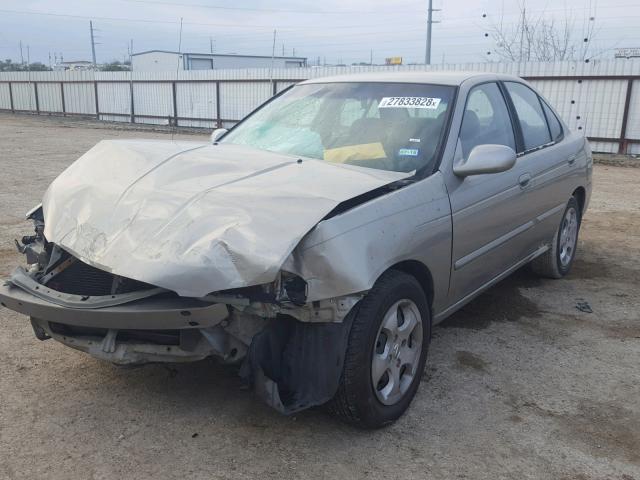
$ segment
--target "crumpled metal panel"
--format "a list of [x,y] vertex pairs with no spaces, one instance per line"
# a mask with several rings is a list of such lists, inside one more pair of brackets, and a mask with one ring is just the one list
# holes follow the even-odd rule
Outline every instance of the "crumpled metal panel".
[[46,238],[64,248],[85,262],[116,274],[175,291],[180,295],[199,297],[214,291],[267,283],[275,280],[281,265],[304,235],[341,202],[411,175],[343,165],[273,153],[230,144],[206,145],[190,142],[120,140],[101,142],[64,171],[49,187],[43,198]]
[[451,212],[449,200],[441,172],[436,172],[431,176],[363,204],[337,216],[321,222],[303,239],[284,263],[283,270],[297,274],[308,282],[308,302],[368,291],[384,271],[405,261],[418,262],[428,269],[434,279],[433,304],[434,313],[446,305],[451,261]]
[[303,239],[284,263],[283,270],[299,275],[308,282],[308,302],[368,291],[382,273],[391,267],[404,261],[416,261],[427,267],[433,277],[439,279],[434,284],[433,311],[443,308],[446,301],[451,261],[451,208],[441,172],[436,172],[432,176],[394,191],[356,207],[342,214],[321,222]]

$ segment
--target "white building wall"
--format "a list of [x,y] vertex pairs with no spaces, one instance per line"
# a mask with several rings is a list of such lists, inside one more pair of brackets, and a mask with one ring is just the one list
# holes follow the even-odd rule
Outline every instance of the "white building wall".
[[132,56],[132,70],[138,72],[174,72],[177,70],[183,70],[183,55],[181,54],[168,52],[150,52]]
[[[237,69],[252,68],[259,69],[272,67],[272,61],[271,57],[232,55],[200,54],[185,53],[181,54],[171,52],[151,51],[132,56],[132,66],[134,72],[173,72],[177,70],[197,70],[209,65],[206,69]],[[300,58],[274,57],[273,62],[273,68],[283,69],[288,68],[297,68],[305,61]]]
[[[214,69],[225,69],[248,68],[271,68],[272,62],[271,58],[264,57],[221,56],[213,56]],[[287,65],[287,61],[291,62],[295,61],[293,59],[289,60],[285,58],[273,58],[273,68],[291,68]]]

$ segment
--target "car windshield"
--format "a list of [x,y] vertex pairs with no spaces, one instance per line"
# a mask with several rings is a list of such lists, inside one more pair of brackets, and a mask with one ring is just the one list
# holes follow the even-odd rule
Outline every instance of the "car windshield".
[[391,83],[345,83],[308,84],[296,86],[256,111],[223,137],[222,142],[249,146],[260,149],[332,162],[399,172],[409,172],[434,165],[444,133],[455,87],[425,84]]

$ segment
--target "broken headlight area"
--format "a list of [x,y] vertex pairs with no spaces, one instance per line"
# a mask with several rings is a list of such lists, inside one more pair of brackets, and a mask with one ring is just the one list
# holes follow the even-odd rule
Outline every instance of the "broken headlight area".
[[21,241],[14,240],[19,252],[25,255],[29,275],[38,283],[52,290],[67,294],[86,296],[101,296],[114,295],[150,289],[155,287],[146,283],[112,274],[94,267],[80,260],[58,246],[46,240],[44,236],[44,221],[42,207],[39,206],[27,213],[27,218],[34,222],[34,235],[23,236]]
[[47,264],[51,251],[51,246],[46,241],[44,237],[44,220],[42,206],[38,205],[31,210],[26,214],[26,218],[34,223],[34,234],[23,236],[21,241],[14,240],[18,251],[26,256],[27,263],[34,269],[41,269]]
[[297,306],[301,306],[305,304],[307,300],[308,286],[306,281],[297,275],[286,272],[281,272],[281,294],[284,300],[286,300]]

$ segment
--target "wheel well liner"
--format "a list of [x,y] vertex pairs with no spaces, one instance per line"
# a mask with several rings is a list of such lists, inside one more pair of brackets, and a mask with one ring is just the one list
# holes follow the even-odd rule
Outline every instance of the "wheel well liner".
[[580,212],[581,216],[584,211],[585,200],[586,196],[586,192],[584,188],[582,187],[577,187],[572,194],[572,196],[576,197],[578,204],[580,208]]
[[433,278],[428,267],[421,262],[416,260],[408,260],[397,263],[389,268],[390,269],[398,270],[413,276],[420,284],[426,294],[429,306],[433,307],[434,287]]

